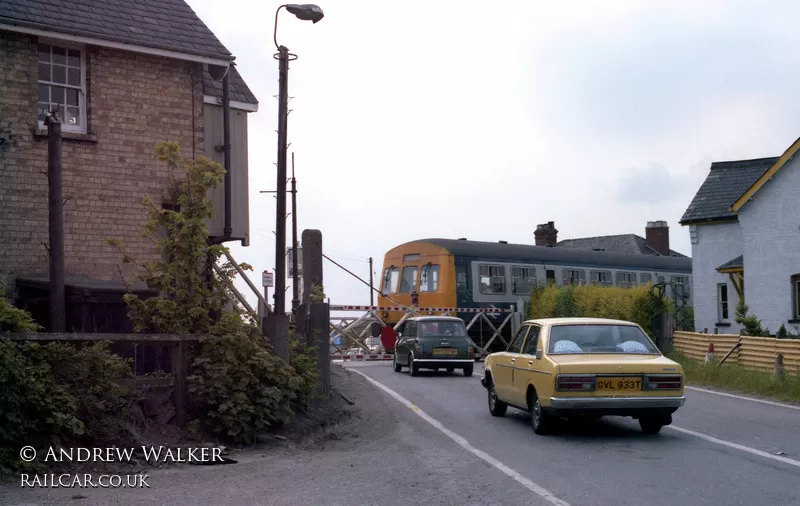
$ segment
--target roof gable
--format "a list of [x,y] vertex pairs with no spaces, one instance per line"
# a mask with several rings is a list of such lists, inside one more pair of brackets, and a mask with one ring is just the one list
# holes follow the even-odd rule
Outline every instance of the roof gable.
[[62,4],[51,0],[0,0],[0,25],[35,29],[75,36],[80,36],[149,48],[167,50],[190,55],[203,56],[226,61],[234,60],[231,54],[184,0],[139,0],[128,2],[120,0],[71,0]]
[[771,179],[788,161],[792,159],[795,154],[800,148],[800,137],[776,160],[776,162],[741,194],[731,207],[732,212],[738,212],[749,200],[753,198],[754,194],[763,187],[765,183]]
[[731,209],[735,202],[778,161],[778,156],[748,160],[717,162],[712,163],[709,174],[694,197],[680,221],[681,225],[715,221],[737,219],[736,211]]
[[[247,85],[242,77],[237,70],[235,65],[231,65],[229,71],[229,97],[232,102],[241,102],[249,104],[257,105],[258,101]],[[221,80],[217,81],[212,78],[207,65],[204,65],[203,80],[204,94],[216,98],[222,99],[223,95],[223,84]]]

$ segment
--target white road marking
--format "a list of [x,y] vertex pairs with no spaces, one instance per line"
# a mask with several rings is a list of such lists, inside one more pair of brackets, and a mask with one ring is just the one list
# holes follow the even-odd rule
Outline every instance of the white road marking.
[[725,446],[745,452],[762,457],[770,459],[800,468],[800,461],[777,455],[772,454],[761,450],[723,440],[698,432],[674,425],[667,426],[667,428],[703,439],[710,442]]
[[711,394],[743,400],[776,406],[791,409],[800,410],[800,406],[771,401],[745,396],[721,392],[698,387],[686,386],[685,389],[695,391]]
[[531,481],[493,457],[471,445],[466,439],[443,426],[440,422],[433,418],[400,394],[356,369],[349,370],[360,375],[410,409],[441,432],[449,437],[463,448],[499,470],[529,490],[555,505],[562,506],[571,506],[567,503],[539,485]]

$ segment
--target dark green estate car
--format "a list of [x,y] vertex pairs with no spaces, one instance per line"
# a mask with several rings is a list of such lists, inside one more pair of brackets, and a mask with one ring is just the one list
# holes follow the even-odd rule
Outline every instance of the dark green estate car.
[[420,369],[444,370],[451,372],[458,368],[463,370],[465,376],[473,375],[474,355],[474,350],[463,320],[453,317],[429,316],[427,317],[414,317],[406,320],[402,329],[398,334],[394,358],[394,372],[401,372],[403,367],[409,367],[411,376],[417,376]]

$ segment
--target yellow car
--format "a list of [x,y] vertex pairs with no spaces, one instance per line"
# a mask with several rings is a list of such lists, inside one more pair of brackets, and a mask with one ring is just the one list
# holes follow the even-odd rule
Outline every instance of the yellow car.
[[488,392],[488,402],[491,415],[502,417],[509,406],[529,412],[534,433],[546,434],[560,417],[581,416],[596,418],[604,416],[628,416],[638,419],[642,431],[652,434],[658,433],[662,427],[672,423],[672,414],[685,403],[683,370],[679,364],[665,357],[638,324],[626,321],[592,318],[551,318],[525,321],[519,328],[506,351],[493,353],[486,358],[481,382]]

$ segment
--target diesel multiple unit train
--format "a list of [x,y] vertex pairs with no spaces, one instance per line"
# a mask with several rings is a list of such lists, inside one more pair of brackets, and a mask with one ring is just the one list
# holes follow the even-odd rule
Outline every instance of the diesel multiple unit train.
[[[559,285],[584,283],[630,287],[635,285],[668,282],[667,295],[682,298],[691,304],[691,258],[625,254],[571,248],[528,245],[434,238],[417,240],[397,246],[385,254],[378,301],[380,306],[411,305],[412,291],[417,293],[419,307],[460,308],[464,309],[485,308],[506,309],[519,303],[520,299],[527,301],[535,285],[549,280]],[[491,334],[491,329],[482,323],[470,328],[470,335],[480,347]],[[381,316],[387,323],[395,324],[403,317],[403,311],[385,311]],[[476,315],[470,312],[450,313],[468,321]],[[489,313],[489,317],[499,325],[507,315]],[[513,330],[507,325],[502,329],[506,342]],[[502,344],[496,339],[493,344]]]

